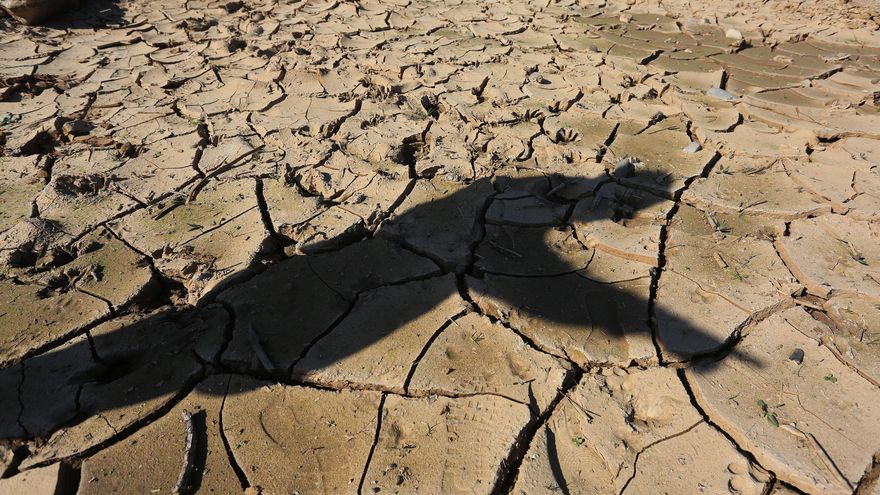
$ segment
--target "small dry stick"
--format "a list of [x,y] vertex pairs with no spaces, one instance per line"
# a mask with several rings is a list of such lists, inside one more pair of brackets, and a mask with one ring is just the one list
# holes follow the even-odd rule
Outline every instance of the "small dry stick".
[[247,323],[249,340],[252,348],[258,359],[266,371],[270,373],[275,373],[275,368],[274,364],[266,352],[253,328],[253,324]]
[[497,249],[501,251],[505,252],[517,258],[523,258],[523,255],[511,249],[504,247],[499,244],[495,242],[490,240],[489,243],[491,245]]
[[825,311],[824,308],[816,304],[814,304],[805,300],[801,299],[794,298],[793,301],[794,299],[795,304],[801,305],[815,310],[821,311]]
[[178,494],[183,493],[187,487],[189,478],[194,461],[195,451],[193,447],[194,435],[194,427],[192,414],[188,412],[184,411],[182,415],[185,425],[186,434],[183,464],[182,468],[175,486],[171,493]]

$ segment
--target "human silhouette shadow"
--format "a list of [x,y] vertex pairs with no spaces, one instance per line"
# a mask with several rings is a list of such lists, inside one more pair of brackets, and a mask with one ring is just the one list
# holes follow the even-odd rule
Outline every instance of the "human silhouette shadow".
[[[617,283],[591,279],[591,267],[600,251],[585,248],[569,226],[587,229],[596,222],[611,221],[618,225],[639,224],[639,213],[664,200],[639,190],[617,188],[611,177],[589,178],[547,177],[480,179],[447,195],[394,213],[373,235],[330,252],[294,256],[222,292],[213,300],[187,310],[164,310],[139,320],[122,318],[101,325],[52,350],[0,370],[0,383],[19,394],[7,393],[6,407],[0,408],[0,438],[40,438],[100,414],[106,418],[138,416],[122,409],[129,406],[160,409],[185,393],[208,374],[231,371],[291,383],[337,384],[394,391],[409,391],[416,366],[437,333],[463,312],[478,312],[498,319],[533,345],[582,367],[608,363],[627,364],[628,341],[636,335],[651,343],[650,318],[672,321],[698,349],[724,349],[724,341],[649,304],[650,265],[639,265],[642,277]],[[538,209],[538,217],[513,212],[511,219],[531,218],[527,227],[484,224],[494,201],[525,201]],[[604,182],[596,196],[578,201],[557,196],[564,188]],[[486,231],[527,231],[529,241],[512,247]],[[431,331],[412,340],[413,329],[436,315]],[[568,241],[588,254],[582,259],[561,247]],[[460,238],[466,247],[459,251],[444,241],[451,238]],[[113,427],[120,433],[137,424],[122,421]],[[563,213],[544,222],[546,211]],[[564,240],[548,246],[539,239]],[[381,369],[363,363],[386,362]]]

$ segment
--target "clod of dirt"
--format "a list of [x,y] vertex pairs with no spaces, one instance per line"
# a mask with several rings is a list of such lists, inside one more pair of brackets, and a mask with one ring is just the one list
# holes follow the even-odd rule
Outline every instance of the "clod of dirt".
[[624,178],[630,178],[636,175],[636,166],[635,164],[639,162],[638,160],[630,157],[626,157],[619,162],[618,162],[614,169],[612,173],[615,177]]
[[94,127],[93,125],[83,120],[72,120],[64,123],[61,128],[62,133],[69,139],[72,139],[76,137],[88,135]]

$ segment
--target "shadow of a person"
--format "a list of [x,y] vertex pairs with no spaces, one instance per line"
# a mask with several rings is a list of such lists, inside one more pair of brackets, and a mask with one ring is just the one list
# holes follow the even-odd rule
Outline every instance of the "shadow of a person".
[[[19,388],[0,414],[0,438],[42,438],[64,426],[69,432],[86,419],[101,416],[110,428],[104,433],[108,438],[126,433],[183,395],[208,374],[227,371],[292,383],[309,383],[325,387],[369,388],[399,393],[419,392],[413,380],[422,357],[440,333],[468,313],[503,324],[530,345],[573,368],[657,363],[659,347],[652,340],[651,320],[663,309],[650,306],[653,275],[658,267],[642,262],[658,257],[646,250],[627,259],[608,253],[615,250],[613,243],[590,241],[605,235],[632,234],[647,248],[660,249],[661,227],[674,203],[644,192],[623,187],[605,176],[598,178],[537,177],[480,179],[451,193],[391,215],[373,236],[327,253],[290,257],[247,281],[221,292],[214,301],[190,310],[166,310],[147,317],[123,317],[104,324],[52,350],[0,371],[0,383]],[[698,340],[701,348],[722,348],[724,343],[688,322],[676,322],[684,339]],[[565,199],[564,189],[583,186],[585,180],[599,185],[596,193],[581,199]],[[57,452],[55,458],[89,453],[100,441],[82,451]],[[475,329],[472,338],[476,344],[484,337]]]

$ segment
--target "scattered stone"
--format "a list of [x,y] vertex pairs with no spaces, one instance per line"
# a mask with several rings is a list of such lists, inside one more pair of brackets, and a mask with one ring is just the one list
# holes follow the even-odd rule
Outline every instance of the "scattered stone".
[[636,163],[639,163],[638,159],[635,159],[631,157],[626,157],[619,161],[616,165],[613,172],[612,172],[615,177],[622,178],[630,178],[636,176]]
[[702,150],[702,146],[698,142],[694,141],[692,141],[692,142],[682,150],[688,153],[694,153],[698,152]]
[[68,139],[72,139],[76,137],[88,135],[94,127],[87,122],[82,120],[72,120],[65,122],[62,126],[62,131]]
[[636,168],[636,174],[631,177],[615,177],[616,180],[625,185],[645,190],[657,195],[671,199],[685,187],[686,182],[699,175],[716,157],[714,150],[705,149],[696,153],[688,153],[681,150],[691,141],[686,132],[686,124],[677,118],[664,120],[647,128],[650,132],[641,132],[642,126],[633,126],[619,131],[603,158],[606,168],[616,167],[625,157],[637,157],[641,165]]

